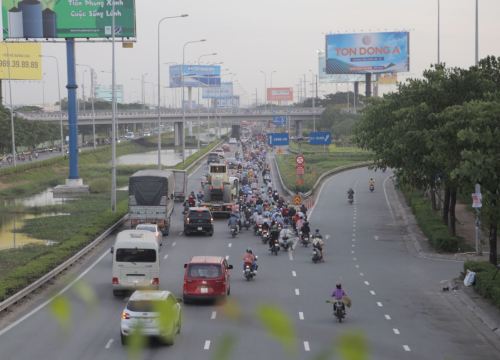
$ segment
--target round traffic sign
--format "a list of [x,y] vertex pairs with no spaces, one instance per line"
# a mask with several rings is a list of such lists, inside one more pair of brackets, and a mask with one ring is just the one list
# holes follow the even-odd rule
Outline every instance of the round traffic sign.
[[305,163],[304,162],[305,160],[303,155],[298,155],[296,158],[296,163],[297,165],[301,165]]

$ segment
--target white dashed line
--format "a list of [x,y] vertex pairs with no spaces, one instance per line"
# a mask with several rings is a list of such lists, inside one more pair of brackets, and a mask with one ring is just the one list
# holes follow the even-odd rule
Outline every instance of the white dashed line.
[[370,289],[370,294],[374,296],[376,295],[375,291],[371,290]]
[[353,250],[351,250],[351,253],[354,254],[356,252]]
[[294,260],[292,251],[289,251],[288,254],[289,256],[289,260],[292,261]]
[[172,245],[172,247],[175,247],[176,246],[176,242],[173,242]]
[[215,320],[216,319],[216,315],[217,315],[216,311],[212,311],[211,316],[211,320]]
[[353,249],[355,246],[355,244],[352,244]]
[[105,346],[105,349],[109,349],[114,341],[114,339],[109,339]]
[[377,306],[382,307],[383,307],[383,304],[381,302],[377,302]]
[[355,257],[353,257],[353,261],[357,261],[357,258]]
[[299,296],[300,294],[300,292],[298,288],[296,288],[295,291],[295,295]]
[[377,242],[379,240],[379,236],[375,235],[374,238]]
[[309,342],[308,341],[304,341],[304,350],[307,352],[311,351],[310,350]]
[[364,277],[364,273],[361,272],[360,275],[362,277]]
[[226,255],[225,258],[227,260],[229,260],[229,255]]
[[169,255],[169,254],[167,254],[162,258],[167,259]]
[[179,232],[178,236],[180,236],[184,233],[183,232],[184,231]]
[[230,249],[232,247],[232,243],[229,243],[228,246]]
[[393,328],[393,331],[395,335],[400,335],[400,331],[396,328]]
[[304,320],[304,316],[303,312],[300,312],[298,313],[299,317],[300,320]]
[[403,345],[404,350],[408,352],[412,351],[411,350],[409,346],[407,345]]
[[297,275],[296,271],[292,270],[292,276],[294,277],[298,276]]
[[368,281],[364,281],[364,283],[366,286],[370,286],[370,283]]
[[210,340],[206,340],[204,344],[204,350],[209,350],[210,348],[211,342]]
[[357,264],[354,266],[359,269],[359,265]]
[[391,319],[390,315],[386,314],[384,316],[386,320],[391,320]]

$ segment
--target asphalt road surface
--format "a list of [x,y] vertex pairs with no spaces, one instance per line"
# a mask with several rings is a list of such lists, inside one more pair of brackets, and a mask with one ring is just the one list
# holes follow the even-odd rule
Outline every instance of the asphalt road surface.
[[[182,295],[183,265],[193,255],[226,255],[233,266],[230,297],[241,311],[241,316],[237,322],[224,315],[221,304],[183,305],[183,329],[174,346],[148,345],[141,356],[145,359],[212,359],[222,336],[229,334],[236,340],[231,359],[309,359],[333,345],[343,333],[354,330],[362,334],[368,343],[370,359],[430,359],[500,359],[499,352],[489,340],[481,335],[480,325],[470,321],[452,299],[452,294],[441,293],[441,281],[455,277],[462,268],[460,262],[428,260],[415,256],[403,239],[397,215],[391,204],[394,200],[394,190],[387,173],[358,169],[336,175],[325,184],[318,202],[312,213],[312,229],[319,228],[326,238],[325,263],[315,264],[311,263],[311,249],[299,246],[292,252],[271,256],[257,237],[245,230],[235,238],[231,237],[225,220],[217,220],[214,237],[182,235],[181,206],[176,207],[171,235],[165,238],[161,254],[161,287]],[[95,259],[94,265],[81,277],[94,291],[98,301],[95,307],[88,307],[71,286],[65,294],[70,301],[71,316],[67,328],[61,328],[47,306],[36,309],[22,321],[0,331],[0,358],[4,360],[59,359],[127,359],[127,351],[120,343],[119,331],[120,315],[126,300],[113,297],[111,289],[111,255],[107,251]],[[277,305],[290,316],[297,336],[296,355],[286,352],[279,343],[267,335],[255,315],[255,309],[262,304]],[[326,303],[336,282],[341,282],[354,303],[345,322],[339,325],[332,316],[331,305]],[[259,257],[260,268],[255,281],[248,282],[243,279],[241,268],[242,254],[250,246]],[[189,189],[198,190],[202,168],[191,177]],[[354,205],[347,204],[346,191],[351,186],[356,191]],[[374,176],[376,183],[375,193],[368,192],[367,178]]]

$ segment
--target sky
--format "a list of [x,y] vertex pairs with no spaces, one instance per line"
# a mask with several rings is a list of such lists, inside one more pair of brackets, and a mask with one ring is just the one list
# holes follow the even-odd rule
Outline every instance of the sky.
[[[132,49],[124,49],[118,43],[116,49],[116,71],[118,84],[123,84],[125,102],[141,101],[141,75],[146,74],[145,97],[148,104],[156,104],[157,62],[157,25],[161,17],[188,14],[186,18],[169,19],[162,23],[160,31],[161,62],[182,62],[182,50],[184,42],[202,39],[207,41],[186,46],[186,63],[196,63],[199,56],[216,52],[216,56],[203,57],[201,63],[222,62],[223,79],[237,81],[234,92],[241,96],[243,105],[255,104],[255,95],[261,103],[266,81],[269,88],[272,73],[272,86],[277,87],[294,87],[295,93],[300,80],[306,75],[307,93],[310,97],[312,75],[318,72],[317,51],[325,48],[325,34],[331,33],[386,31],[410,31],[410,73],[400,74],[400,78],[417,77],[437,59],[437,0],[196,0],[136,0],[137,41]],[[451,66],[467,67],[474,64],[475,0],[441,0],[441,61]],[[13,104],[49,104],[57,101],[57,82],[54,62],[47,58],[43,64],[44,81],[13,81]],[[479,0],[479,56],[493,55],[500,56],[500,23],[497,18],[500,13],[500,0]],[[77,43],[76,48],[77,63],[91,66],[96,70],[98,83],[109,85],[111,80],[111,45],[102,43]],[[66,97],[66,64],[64,43],[44,43],[42,53],[59,57],[62,96]],[[80,66],[77,71],[80,97],[83,83],[87,97],[90,89],[90,75]],[[169,105],[175,100],[179,103],[180,91],[162,90],[162,101]],[[345,91],[349,85],[319,85],[320,96],[335,91]],[[161,86],[168,86],[168,65],[161,65]],[[395,87],[385,87],[383,91],[392,91]],[[7,90],[4,80],[3,91]]]

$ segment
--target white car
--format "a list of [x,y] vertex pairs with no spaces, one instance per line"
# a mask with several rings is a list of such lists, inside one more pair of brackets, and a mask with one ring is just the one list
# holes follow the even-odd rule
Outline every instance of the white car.
[[122,345],[126,345],[128,337],[137,329],[145,336],[159,337],[166,345],[173,345],[175,340],[175,336],[180,333],[182,322],[182,310],[178,300],[170,291],[150,290],[137,290],[131,296],[121,315],[120,332]]
[[162,245],[162,234],[160,230],[159,229],[157,224],[147,223],[142,223],[144,224],[139,224],[136,226],[136,230],[143,230],[148,231],[154,233],[156,239],[159,247],[160,246]]
[[230,138],[229,140],[229,144],[237,144],[237,139],[235,138]]

